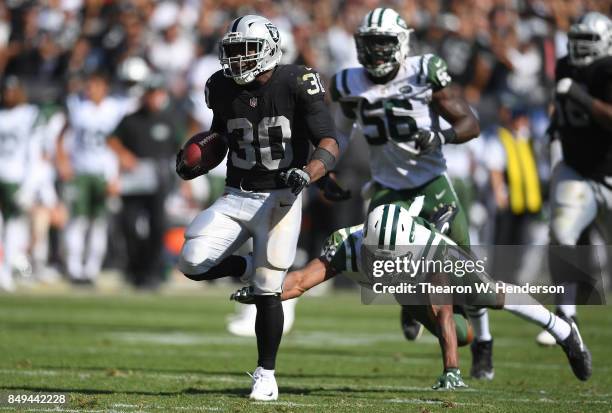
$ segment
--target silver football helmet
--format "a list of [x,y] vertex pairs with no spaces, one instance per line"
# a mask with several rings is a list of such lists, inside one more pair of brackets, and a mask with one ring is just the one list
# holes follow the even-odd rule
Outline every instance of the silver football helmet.
[[361,24],[354,35],[359,61],[373,77],[382,77],[391,72],[405,60],[409,52],[409,36],[412,31],[401,16],[391,8],[376,8],[365,16]]
[[570,28],[568,35],[568,50],[570,63],[576,66],[585,66],[600,58],[612,54],[612,21],[606,16],[597,12],[589,12],[584,15],[574,24]]
[[241,85],[250,83],[261,73],[274,68],[280,61],[282,55],[280,37],[277,27],[266,18],[255,15],[246,15],[233,21],[230,26],[230,31],[225,34],[220,43],[219,52],[219,57],[224,76],[233,78],[235,82]]

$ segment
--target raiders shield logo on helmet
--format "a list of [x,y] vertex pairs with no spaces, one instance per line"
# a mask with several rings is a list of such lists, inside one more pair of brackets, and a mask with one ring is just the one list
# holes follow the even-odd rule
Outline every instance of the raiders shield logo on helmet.
[[267,23],[265,26],[268,28],[270,35],[272,39],[275,43],[278,43],[279,39],[279,32],[276,26],[270,23]]

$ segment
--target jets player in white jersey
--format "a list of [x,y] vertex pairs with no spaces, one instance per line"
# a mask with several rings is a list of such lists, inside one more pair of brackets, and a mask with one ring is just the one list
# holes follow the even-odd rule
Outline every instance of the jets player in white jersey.
[[[416,198],[408,210],[398,205],[386,204],[378,206],[371,211],[364,224],[338,230],[329,237],[320,256],[312,260],[303,268],[289,273],[283,283],[282,300],[288,300],[300,296],[310,289],[342,273],[352,279],[365,289],[364,294],[368,294],[371,289],[380,293],[382,286],[398,286],[402,283],[410,283],[417,287],[420,282],[432,282],[439,275],[417,270],[406,276],[400,271],[391,278],[388,274],[383,278],[376,274],[376,260],[383,264],[378,268],[384,268],[398,260],[406,260],[413,263],[426,262],[473,261],[472,257],[458,248],[455,242],[442,233],[448,221],[446,217],[441,217],[434,225],[418,215],[423,205],[423,196]],[[481,283],[492,285],[494,281],[483,271],[467,271],[463,273],[457,272],[441,279],[452,285],[471,287],[473,292],[461,295],[460,299],[499,309],[504,309],[546,329],[553,335],[566,354],[575,376],[580,380],[588,380],[592,372],[591,355],[580,336],[577,326],[571,319],[558,317],[525,293],[507,293],[490,288],[489,292],[478,293],[474,286]],[[434,384],[433,389],[448,389],[465,387],[459,369],[457,346],[469,343],[471,334],[470,329],[461,315],[452,313],[461,311],[451,298],[438,295],[419,297],[416,292],[396,295],[397,300],[429,298],[429,305],[411,308],[415,317],[424,324],[432,334],[439,338],[443,357],[444,371]],[[233,299],[248,303],[253,301],[251,290],[246,287],[232,295]]]
[[[425,203],[420,215],[429,220],[442,205],[452,205],[458,211],[450,224],[449,236],[459,245],[469,247],[468,223],[466,215],[445,172],[446,166],[441,146],[447,144],[461,144],[480,135],[478,122],[467,103],[450,88],[451,79],[444,60],[433,54],[409,56],[409,39],[411,31],[398,13],[389,8],[376,8],[365,16],[355,35],[358,59],[362,66],[343,70],[333,76],[330,88],[332,99],[338,103],[335,120],[342,151],[351,135],[361,133],[370,145],[370,164],[373,180],[364,192],[370,198],[369,211],[380,205],[394,203],[408,208],[416,196],[425,195]],[[491,351],[492,341],[488,329],[488,316],[485,309],[469,308],[469,314],[477,336],[472,346],[474,357],[472,376],[479,378],[492,378]],[[408,307],[402,307],[402,328],[407,339],[416,339],[422,331],[422,325],[414,320]]]
[[[68,123],[58,140],[56,158],[59,175],[64,183],[64,198],[70,209],[70,219],[65,232],[65,239],[67,252],[66,263],[70,280],[78,284],[91,284],[99,272],[106,252],[107,236],[107,223],[105,215],[105,206],[109,185],[117,176],[117,161],[107,147],[106,141],[128,109],[127,101],[108,96],[108,83],[102,75],[94,74],[87,81],[85,98],[78,96],[69,96],[67,100]],[[86,249],[88,257],[83,257]]]
[[0,116],[0,210],[1,214],[0,233],[0,290],[14,291],[14,283],[12,277],[12,269],[17,262],[26,258],[26,251],[28,239],[28,224],[24,209],[28,207],[24,201],[27,197],[27,193],[33,184],[31,179],[33,175],[31,171],[40,153],[39,131],[39,111],[37,107],[27,102],[27,97],[23,85],[17,77],[10,76],[4,80]]

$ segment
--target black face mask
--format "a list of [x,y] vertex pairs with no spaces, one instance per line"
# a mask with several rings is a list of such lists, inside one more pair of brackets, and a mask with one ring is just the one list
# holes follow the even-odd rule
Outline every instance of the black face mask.
[[359,34],[355,36],[357,48],[360,59],[364,65],[370,65],[377,66],[384,63],[395,62],[395,55],[399,48],[399,42],[397,37],[392,35],[370,34]]
[[601,40],[601,36],[595,33],[568,33],[568,49],[570,57],[570,61],[575,60],[583,60],[588,61],[588,59],[595,60],[601,54],[605,54],[605,52],[602,48],[598,48],[597,45]]
[[228,58],[229,70],[234,74],[240,74],[243,72],[253,69],[257,64],[257,60],[263,44],[260,41],[246,40],[241,42],[226,43],[221,45],[222,50],[221,57],[225,57]]

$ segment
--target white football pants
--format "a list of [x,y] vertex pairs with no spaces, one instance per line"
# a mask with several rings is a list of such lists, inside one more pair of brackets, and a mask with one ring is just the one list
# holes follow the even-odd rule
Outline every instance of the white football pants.
[[301,194],[296,197],[289,189],[281,189],[262,192],[248,192],[226,186],[225,193],[212,206],[198,214],[187,228],[185,234],[185,241],[179,259],[178,267],[185,275],[196,275],[206,272],[237,250],[248,238],[253,237],[254,276],[250,279],[256,295],[268,295],[280,293],[286,272],[294,261],[301,222],[302,199]]
[[555,167],[551,183],[551,193],[552,215],[550,226],[552,241],[558,244],[570,246],[576,245],[581,233],[594,221],[607,244],[612,244],[612,190],[600,183],[583,177],[561,160]]

